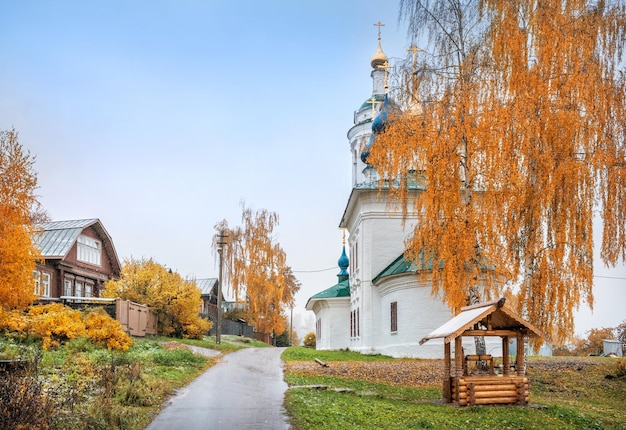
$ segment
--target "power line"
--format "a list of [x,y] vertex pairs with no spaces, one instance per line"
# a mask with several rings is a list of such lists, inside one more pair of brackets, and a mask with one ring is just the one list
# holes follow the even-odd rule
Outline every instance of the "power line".
[[336,265],[335,267],[325,268],[327,269],[311,270],[292,270],[292,273],[312,273],[323,272],[337,269]]

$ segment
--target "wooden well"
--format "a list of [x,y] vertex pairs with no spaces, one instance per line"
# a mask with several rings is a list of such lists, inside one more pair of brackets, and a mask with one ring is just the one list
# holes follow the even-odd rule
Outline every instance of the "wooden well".
[[[538,330],[505,306],[505,298],[478,304],[462,308],[459,314],[421,340],[420,345],[431,339],[444,338],[444,367],[443,400],[458,406],[496,404],[526,405],[529,400],[529,381],[525,374],[524,341],[525,337],[542,337]],[[494,368],[494,361],[492,355],[464,355],[462,338],[467,336],[499,336],[502,340],[502,362],[501,371],[497,374]],[[488,373],[474,376],[470,370],[470,362],[483,362]],[[509,346],[512,339],[517,339],[516,360],[514,364],[510,360],[511,352]],[[454,342],[454,357],[451,353],[451,343]]]

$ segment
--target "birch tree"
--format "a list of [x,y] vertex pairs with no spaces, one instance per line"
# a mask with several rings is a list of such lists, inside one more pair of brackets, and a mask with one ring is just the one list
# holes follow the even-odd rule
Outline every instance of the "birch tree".
[[34,285],[32,276],[36,260],[41,254],[32,241],[33,227],[29,217],[31,210],[37,203],[35,192],[37,185],[37,175],[34,169],[34,157],[19,144],[18,133],[14,130],[0,132],[0,307],[24,309],[34,301]]
[[[622,58],[626,26],[626,8],[623,2],[572,0],[437,0],[401,0],[401,17],[406,19],[413,39],[428,41],[420,61],[408,68],[404,85],[393,95],[403,110],[390,112],[385,130],[377,136],[368,160],[383,178],[421,176],[427,185],[415,203],[418,220],[412,236],[406,243],[406,255],[416,261],[426,255],[433,259],[433,291],[440,292],[451,309],[457,312],[475,287],[483,284],[485,298],[513,293],[518,312],[540,328],[555,343],[563,342],[574,329],[573,313],[583,301],[593,307],[593,222],[595,210],[603,222],[601,260],[610,266],[626,259],[626,244],[625,79]],[[408,180],[399,181],[393,196],[408,206]]]
[[[213,242],[216,250],[220,241],[224,243],[222,250],[224,262],[223,283],[229,285],[238,303],[244,303],[248,321],[259,332],[281,334],[286,330],[284,314],[294,305],[294,296],[301,286],[286,262],[286,254],[274,236],[274,230],[278,226],[279,218],[277,214],[264,209],[253,212],[252,209],[243,207],[241,226],[230,228],[225,220],[214,226],[217,232]],[[221,240],[220,233],[224,236]]]

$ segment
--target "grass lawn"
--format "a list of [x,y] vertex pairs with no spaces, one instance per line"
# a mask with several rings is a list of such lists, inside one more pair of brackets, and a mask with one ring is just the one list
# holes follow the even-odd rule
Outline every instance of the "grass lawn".
[[[382,356],[368,356],[342,351],[337,352],[308,350],[304,348],[289,348],[284,352],[285,380],[290,385],[285,402],[294,430],[315,429],[574,429],[626,429],[626,376],[618,377],[617,359],[594,357],[568,357],[528,358],[528,373],[531,384],[531,405],[524,407],[482,406],[459,408],[441,402],[440,360],[398,360]],[[317,357],[329,366],[323,367],[312,361]]]
[[[248,347],[268,347],[265,343],[235,336],[223,336],[220,344],[215,344],[215,338],[206,338],[202,340],[178,339],[163,337],[136,338],[128,352],[111,351],[94,345],[88,340],[83,338],[71,340],[65,344],[47,351],[42,351],[38,342],[4,336],[0,336],[0,358],[20,358],[36,364],[27,376],[0,373],[0,429],[10,428],[93,429],[115,429],[140,430],[145,428],[160,410],[165,400],[179,388],[188,384],[218,360],[194,354],[183,344],[189,344],[218,350],[225,353]],[[33,412],[45,417],[32,425]]]

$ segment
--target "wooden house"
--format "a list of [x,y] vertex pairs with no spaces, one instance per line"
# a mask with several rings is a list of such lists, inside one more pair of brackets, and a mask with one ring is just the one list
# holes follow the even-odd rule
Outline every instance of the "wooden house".
[[[528,337],[542,337],[538,330],[505,306],[505,298],[478,304],[462,308],[460,313],[422,339],[420,345],[431,339],[444,339],[444,370],[443,393],[444,401],[460,406],[487,404],[509,404],[526,405],[529,400],[529,383],[525,374],[524,339]],[[500,337],[502,341],[502,350],[501,365],[495,366],[492,355],[464,355],[462,340],[464,336],[483,336]],[[516,339],[515,363],[511,362],[510,342]],[[454,343],[454,357],[451,356],[451,347]]]
[[43,261],[37,263],[34,273],[34,282],[35,294],[45,300],[53,300],[62,297],[99,297],[105,282],[111,279],[118,279],[120,274],[121,266],[111,238],[99,219],[84,219],[80,220],[46,222],[36,225],[37,231],[33,238],[36,246],[40,249]]

